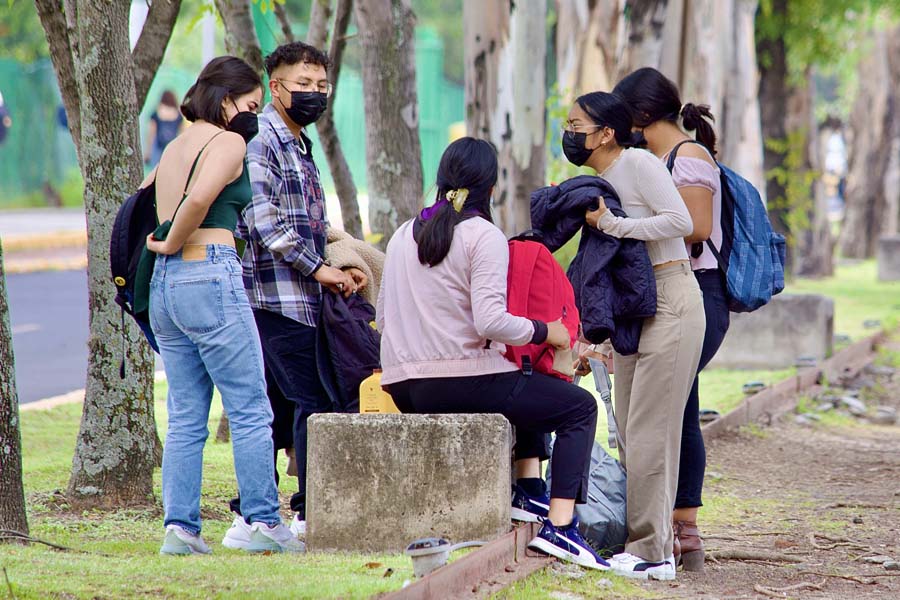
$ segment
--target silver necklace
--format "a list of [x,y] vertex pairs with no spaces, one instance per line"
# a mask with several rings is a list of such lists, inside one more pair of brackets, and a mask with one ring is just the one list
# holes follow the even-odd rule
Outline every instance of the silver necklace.
[[614,166],[624,153],[625,149],[623,147],[613,161],[598,175],[603,178],[607,172]]

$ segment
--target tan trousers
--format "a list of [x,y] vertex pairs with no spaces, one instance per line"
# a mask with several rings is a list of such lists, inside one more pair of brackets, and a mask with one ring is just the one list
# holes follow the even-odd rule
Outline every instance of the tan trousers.
[[614,398],[619,429],[623,436],[625,450],[620,449],[621,461],[627,472],[627,512],[628,540],[625,551],[650,561],[662,561],[673,554],[672,514],[678,479],[683,413],[698,365],[705,331],[705,316],[701,291],[689,265],[685,263],[662,268],[655,272],[658,298],[657,314],[643,323],[638,353],[628,356],[614,355]]

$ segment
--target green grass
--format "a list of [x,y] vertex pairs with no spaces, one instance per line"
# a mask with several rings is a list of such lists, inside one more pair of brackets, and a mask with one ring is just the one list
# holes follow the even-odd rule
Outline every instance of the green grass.
[[877,329],[864,327],[864,322],[868,320],[879,320],[881,328],[889,330],[895,329],[900,321],[900,282],[878,282],[877,277],[877,267],[874,260],[853,262],[847,261],[837,264],[835,276],[829,278],[814,280],[796,280],[788,283],[785,293],[811,293],[824,295],[835,299],[835,315],[834,330],[836,334],[849,335],[854,341],[874,333]]
[[[325,554],[254,556],[224,548],[218,544],[232,520],[226,503],[236,491],[230,445],[208,441],[204,456],[204,476],[201,509],[204,520],[204,536],[215,551],[212,557],[161,557],[158,552],[163,535],[159,469],[154,475],[156,503],[148,507],[126,507],[110,512],[91,511],[76,515],[58,509],[61,498],[53,492],[66,488],[80,417],[81,405],[66,405],[46,411],[28,411],[21,413],[25,480],[31,535],[86,552],[57,552],[39,544],[28,547],[9,545],[0,549],[0,567],[5,568],[17,598],[266,598],[365,598],[378,593],[399,589],[405,580],[412,578],[411,562],[403,555]],[[161,436],[165,428],[165,383],[157,384],[156,412]],[[210,418],[210,429],[214,434],[221,408],[216,399]],[[293,478],[284,477],[281,491],[284,499],[292,490]],[[393,568],[393,576],[384,578],[386,568]],[[0,581],[0,590],[6,595],[5,582]],[[378,563],[377,567],[369,568],[366,563]]]

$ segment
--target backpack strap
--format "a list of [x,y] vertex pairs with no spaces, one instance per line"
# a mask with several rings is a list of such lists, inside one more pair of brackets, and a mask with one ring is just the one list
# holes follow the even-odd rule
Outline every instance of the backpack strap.
[[[669,153],[666,165],[670,173],[673,171],[675,161],[677,157],[677,153],[681,146],[688,143],[694,143],[706,147],[700,142],[693,139],[689,139],[679,142]],[[712,244],[711,239],[708,238],[705,242],[716,259],[720,269],[724,272],[727,272],[727,267],[722,256],[718,249]],[[697,258],[703,253],[703,242],[692,243],[691,254],[693,258]],[[722,181],[722,194],[725,194],[724,178]]]
[[[187,196],[190,183],[203,153],[207,147],[211,144],[213,140],[225,131],[219,131],[206,142],[201,148],[194,160],[190,169],[184,188],[181,200],[179,202],[170,220],[173,222],[179,210]],[[157,177],[158,175],[158,168],[157,170]],[[158,214],[157,216],[157,222],[158,220]]]

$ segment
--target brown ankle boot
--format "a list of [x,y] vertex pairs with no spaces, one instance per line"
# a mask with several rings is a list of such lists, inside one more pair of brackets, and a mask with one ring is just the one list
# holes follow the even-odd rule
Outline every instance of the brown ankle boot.
[[681,561],[685,571],[703,572],[704,568],[705,556],[702,539],[698,528],[695,521],[681,521],[675,520],[674,527],[676,542],[681,551]]

